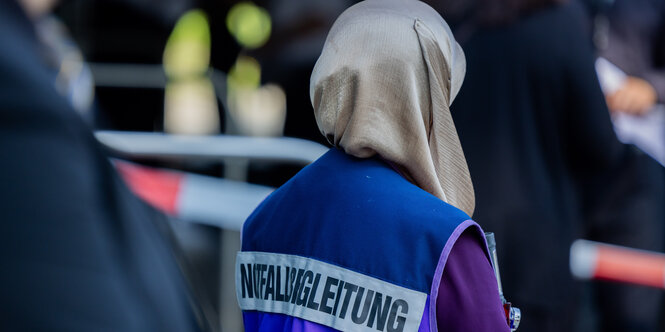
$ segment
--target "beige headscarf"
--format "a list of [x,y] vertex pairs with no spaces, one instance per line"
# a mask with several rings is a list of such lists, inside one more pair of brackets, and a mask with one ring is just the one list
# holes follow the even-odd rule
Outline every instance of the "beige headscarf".
[[377,154],[389,162],[410,181],[428,192],[471,215],[475,204],[473,189],[464,155],[448,108],[460,88],[465,74],[465,57],[445,21],[431,7],[417,0],[366,0],[347,9],[337,20],[330,31],[311,77],[310,94],[318,126],[330,143],[343,149],[348,154],[361,158],[367,158]]

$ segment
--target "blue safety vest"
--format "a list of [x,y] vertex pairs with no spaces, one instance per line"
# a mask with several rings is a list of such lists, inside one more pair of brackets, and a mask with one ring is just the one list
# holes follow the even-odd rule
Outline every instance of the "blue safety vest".
[[305,168],[267,198],[245,222],[242,234],[242,251],[238,253],[236,265],[236,291],[247,331],[436,331],[436,299],[444,265],[456,239],[468,227],[480,228],[463,212],[410,183],[379,158],[359,159],[332,148],[317,161]]

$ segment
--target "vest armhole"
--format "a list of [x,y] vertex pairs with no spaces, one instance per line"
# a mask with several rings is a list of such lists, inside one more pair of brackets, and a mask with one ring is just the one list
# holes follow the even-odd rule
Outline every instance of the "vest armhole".
[[464,231],[471,227],[476,229],[479,237],[482,238],[482,242],[484,245],[483,251],[484,251],[488,260],[490,260],[484,233],[479,225],[475,221],[468,219],[458,225],[454,230],[448,239],[440,255],[434,275],[430,292],[429,302],[429,331],[434,332],[438,331],[436,315],[437,311],[436,305],[443,272],[452,248]]

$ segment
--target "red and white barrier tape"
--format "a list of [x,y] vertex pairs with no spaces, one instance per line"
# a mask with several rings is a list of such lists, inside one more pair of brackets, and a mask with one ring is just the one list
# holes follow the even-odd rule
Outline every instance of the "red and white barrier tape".
[[660,288],[665,290],[665,254],[600,243],[586,240],[577,240],[571,245],[570,254],[570,266],[572,274],[577,278],[586,279],[607,280],[626,283]]
[[187,220],[234,230],[240,230],[244,221],[265,197],[269,195],[274,189],[269,187],[182,172],[156,169],[116,160],[115,166],[132,191],[138,196],[156,208],[172,216]]

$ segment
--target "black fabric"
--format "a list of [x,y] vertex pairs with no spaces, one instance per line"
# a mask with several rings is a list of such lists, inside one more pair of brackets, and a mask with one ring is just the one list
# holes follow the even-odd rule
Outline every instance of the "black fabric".
[[53,85],[55,77],[42,66],[37,42],[30,23],[16,3],[8,0],[0,0],[0,91],[0,272],[0,330],[115,331],[197,331],[196,321],[188,304],[186,287],[172,254],[170,245],[155,223],[161,217],[131,194],[118,177],[84,122],[56,92]]
[[[571,331],[577,320],[579,283],[573,281],[568,268],[569,246],[575,238],[589,238],[654,250],[661,250],[663,239],[663,171],[655,162],[632,147],[619,143],[613,131],[608,112],[594,70],[592,50],[583,28],[584,15],[575,3],[545,9],[505,26],[475,27],[470,37],[461,41],[467,60],[467,75],[459,95],[452,105],[453,116],[469,166],[476,193],[477,205],[473,218],[486,230],[496,233],[505,296],[523,311],[523,322],[520,331]],[[653,327],[660,293],[626,286],[610,289],[614,321],[640,321],[642,325]],[[600,313],[608,313],[606,305]]]

